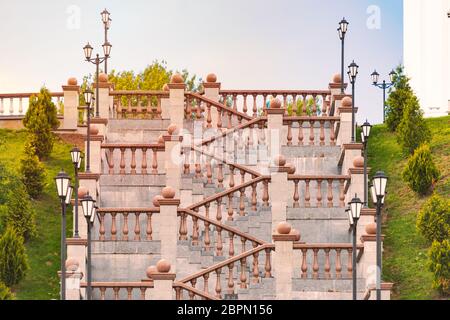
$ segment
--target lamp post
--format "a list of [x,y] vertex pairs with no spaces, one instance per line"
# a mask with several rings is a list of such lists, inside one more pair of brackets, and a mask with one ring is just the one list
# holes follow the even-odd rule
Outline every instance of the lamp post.
[[104,57],[100,57],[97,53],[95,58],[91,58],[93,49],[91,45],[89,43],[83,48],[85,56],[87,62],[90,62],[96,65],[96,100],[96,116],[98,119],[99,115],[99,98],[98,100],[99,92],[99,65],[109,58],[112,46],[109,42],[105,42],[102,46],[103,47]]
[[355,193],[355,197],[348,203],[349,207],[347,211],[350,225],[352,228],[352,287],[352,292],[353,300],[357,300],[357,268],[356,264],[357,254],[356,242],[357,236],[357,226],[360,216],[363,203]]
[[362,129],[361,136],[363,144],[364,150],[363,148],[364,156],[364,206],[368,208],[368,192],[367,171],[367,167],[368,147],[368,142],[372,126],[366,119],[366,122],[362,125]]
[[84,95],[84,97],[86,105],[87,111],[87,137],[86,156],[85,171],[89,173],[90,171],[90,116],[92,99],[93,93],[90,89],[89,87],[85,90]]
[[380,74],[375,70],[371,75],[372,81],[374,86],[379,88],[383,90],[383,123],[385,123],[386,111],[386,90],[390,88],[394,85],[394,81],[396,74],[396,73],[393,69],[389,74],[390,82],[386,82],[384,79],[382,83],[378,83]]
[[341,43],[341,94],[344,94],[344,52],[345,36],[348,29],[348,23],[344,17],[339,23],[339,28],[337,29]]
[[95,217],[96,209],[95,205],[95,201],[88,193],[81,201],[84,217],[86,218],[87,226],[87,293],[86,291],[87,300],[92,300],[92,288],[91,283],[92,283],[91,260],[91,228],[93,224]]
[[[108,31],[110,28],[112,19],[110,19],[110,14],[105,8],[101,13],[102,21],[104,25],[104,43],[108,43]],[[109,58],[110,57],[105,55],[104,66],[104,70],[105,74],[108,74],[107,69],[107,62]]]
[[78,147],[74,147],[71,151],[71,155],[72,163],[74,166],[74,171],[75,181],[74,185],[75,201],[74,211],[75,215],[74,236],[75,238],[79,238],[78,221],[78,190],[79,186],[78,179],[78,170],[80,169],[81,163],[81,152]]
[[352,85],[352,131],[351,142],[354,143],[355,141],[355,84],[358,73],[359,66],[353,60],[351,64],[349,65],[348,70],[348,74],[350,81]]
[[62,217],[61,226],[61,277],[60,294],[61,300],[66,300],[66,269],[65,265],[66,257],[66,233],[65,235],[66,227],[66,206],[67,200],[71,195],[70,178],[62,169],[55,178],[56,187],[58,196],[60,200]]
[[377,227],[376,240],[376,259],[377,265],[376,288],[376,294],[377,300],[381,300],[381,270],[382,266],[381,255],[382,255],[381,250],[381,208],[384,203],[384,199],[386,192],[386,188],[388,177],[382,171],[378,171],[373,178],[373,184],[371,190],[373,200],[376,204],[376,223]]

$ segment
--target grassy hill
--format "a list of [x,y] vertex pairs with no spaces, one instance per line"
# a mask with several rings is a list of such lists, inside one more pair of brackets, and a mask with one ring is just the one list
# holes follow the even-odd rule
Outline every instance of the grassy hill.
[[[389,132],[384,125],[373,127],[369,144],[369,165],[372,169],[372,173],[378,170],[384,170],[389,177],[387,192],[386,207],[383,222],[383,232],[385,236],[385,248],[383,264],[383,280],[395,283],[393,299],[433,299],[438,298],[437,292],[432,289],[432,274],[428,271],[427,260],[427,244],[421,235],[417,232],[415,224],[418,211],[429,196],[425,197],[418,196],[407,187],[401,179],[401,173],[406,164],[407,158],[402,152],[396,141],[396,135]],[[441,177],[435,187],[435,192],[448,197],[450,192],[450,116],[426,120],[434,136],[430,144],[434,160],[441,172]]]
[[[71,146],[62,142],[58,139],[55,143],[54,149],[49,159],[45,161],[46,175],[46,185],[44,193],[40,199],[33,202],[37,215],[36,215],[38,235],[36,239],[29,241],[26,245],[30,268],[26,278],[14,289],[17,299],[29,300],[40,299],[38,300],[59,299],[59,280],[57,276],[57,272],[60,268],[60,239],[61,211],[59,201],[57,197],[55,184],[53,179],[62,168],[73,177],[73,167],[71,161],[70,154]],[[24,131],[13,131],[0,129],[0,141],[2,141],[0,149],[0,162],[4,163],[10,170],[18,172],[18,161],[24,149],[24,144],[26,135]],[[69,208],[67,218],[68,230],[72,230],[72,221],[71,208]]]

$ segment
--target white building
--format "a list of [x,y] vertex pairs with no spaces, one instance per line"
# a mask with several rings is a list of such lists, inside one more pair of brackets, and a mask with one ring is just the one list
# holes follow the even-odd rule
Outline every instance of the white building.
[[425,117],[435,117],[447,115],[450,109],[449,99],[450,100],[450,50],[449,46],[450,44],[450,19],[448,15],[450,8],[450,0],[404,0],[404,60],[405,70],[407,74],[411,79],[411,84],[420,101]]

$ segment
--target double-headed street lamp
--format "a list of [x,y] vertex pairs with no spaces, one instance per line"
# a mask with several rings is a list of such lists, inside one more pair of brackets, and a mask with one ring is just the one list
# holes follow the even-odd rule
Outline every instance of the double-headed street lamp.
[[339,28],[337,29],[341,43],[341,94],[344,94],[344,52],[345,36],[347,32],[349,23],[347,22],[345,18],[343,18],[339,23]]
[[65,264],[66,258],[66,205],[70,204],[70,200],[72,195],[73,189],[70,185],[70,178],[62,169],[55,179],[56,186],[57,190],[57,194],[60,200],[61,206],[62,219],[61,226],[61,267],[61,277],[60,294],[61,300],[66,300],[66,268]]
[[90,62],[96,65],[96,117],[99,117],[99,98],[98,100],[99,92],[99,65],[103,62],[110,57],[110,54],[112,46],[109,42],[105,42],[102,46],[103,47],[104,57],[100,57],[97,53],[95,58],[91,58],[93,49],[91,45],[89,43],[83,48],[85,56],[87,62]]
[[93,93],[90,89],[89,87],[85,90],[84,95],[84,97],[86,105],[87,111],[87,139],[86,154],[86,158],[85,171],[89,173],[90,171],[90,118],[92,99]]
[[[110,19],[110,14],[105,8],[101,13],[102,21],[104,25],[104,44],[109,43],[108,40],[108,31],[110,28],[112,19]],[[109,58],[110,57],[105,55],[104,66],[104,70],[105,74],[108,74],[107,69],[107,61]]]
[[91,282],[92,284],[92,279],[91,264],[92,266],[91,257],[91,229],[93,225],[95,218],[97,206],[96,208],[95,204],[96,202],[88,193],[81,201],[82,208],[85,219],[86,217],[87,227],[87,262],[86,260],[87,266],[87,293],[86,291],[87,300],[92,300],[92,289]]
[[78,190],[79,186],[78,181],[78,174],[81,164],[81,158],[82,160],[80,148],[74,147],[71,151],[71,157],[72,163],[74,166],[74,170],[75,182],[74,186],[75,202],[75,217],[74,236],[75,238],[79,238],[78,222]]
[[379,83],[379,78],[380,74],[375,70],[371,75],[373,85],[383,90],[383,123],[385,123],[386,111],[386,90],[390,88],[394,85],[395,75],[396,77],[396,73],[393,69],[389,74],[390,82],[388,83],[384,79],[382,83]]
[[376,237],[376,261],[377,265],[376,288],[376,296],[377,300],[381,300],[381,273],[382,267],[381,240],[381,225],[382,221],[381,214],[381,209],[384,204],[384,200],[386,192],[386,188],[388,177],[381,170],[374,175],[371,189],[372,199],[376,206],[376,224],[377,228]]
[[361,138],[363,143],[364,161],[364,206],[367,207],[368,205],[368,191],[367,172],[367,168],[368,146],[368,142],[372,126],[367,120],[366,121],[362,126]]
[[349,223],[352,230],[352,294],[353,300],[357,300],[357,265],[356,267],[357,251],[356,243],[357,235],[357,225],[360,217],[361,211],[363,204],[362,202],[355,193],[355,197],[348,203],[349,207],[346,211],[348,213]]
[[355,141],[355,88],[356,78],[358,74],[358,71],[359,67],[353,60],[351,64],[348,67],[348,73],[347,71],[352,87],[352,129],[351,142],[354,143]]

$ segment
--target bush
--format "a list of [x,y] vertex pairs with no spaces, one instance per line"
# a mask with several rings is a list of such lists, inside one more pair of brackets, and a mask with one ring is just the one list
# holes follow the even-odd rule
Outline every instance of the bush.
[[13,294],[10,290],[4,283],[0,282],[0,301],[9,300],[15,300],[15,298]]
[[431,137],[431,133],[423,117],[423,113],[416,97],[410,97],[411,101],[406,104],[403,113],[401,121],[397,128],[397,142],[401,145],[404,152],[409,154],[413,154],[416,149],[421,145],[425,143],[430,141]]
[[427,145],[423,145],[415,150],[414,154],[410,158],[402,174],[403,179],[413,191],[422,195],[427,194],[434,182],[438,179],[440,174],[432,158],[429,146]]
[[26,151],[24,157],[20,160],[20,164],[19,171],[21,175],[21,179],[25,187],[27,192],[31,198],[36,199],[42,194],[45,184],[45,169],[44,165],[40,162],[38,156],[36,156],[33,150]]
[[446,295],[450,295],[450,241],[447,239],[441,242],[434,241],[429,251],[429,263],[430,271],[434,274],[433,287],[438,290],[439,290],[441,294]]
[[416,223],[416,225],[421,234],[431,243],[434,241],[442,241],[450,238],[450,200],[444,199],[437,195],[433,195],[423,206],[419,212]]
[[29,267],[24,245],[23,242],[23,238],[16,233],[13,228],[8,228],[5,233],[0,239],[0,281],[9,287],[16,285],[24,278]]

